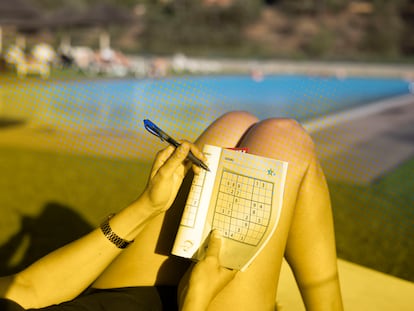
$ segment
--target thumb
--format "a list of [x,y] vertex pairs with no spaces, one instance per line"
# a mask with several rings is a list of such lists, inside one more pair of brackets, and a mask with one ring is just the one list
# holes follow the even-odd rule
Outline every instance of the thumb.
[[222,242],[221,235],[219,231],[215,229],[211,232],[208,247],[206,253],[206,257],[211,256],[218,258],[220,253],[220,250]]

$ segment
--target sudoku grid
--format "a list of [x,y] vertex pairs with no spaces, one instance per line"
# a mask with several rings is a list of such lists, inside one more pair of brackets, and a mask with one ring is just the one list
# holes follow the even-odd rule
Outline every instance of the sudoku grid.
[[[274,183],[224,170],[221,177],[219,187],[217,200],[213,217],[213,228],[220,230],[223,236],[230,239],[255,246],[259,244],[265,233],[270,219]],[[194,227],[199,205],[201,190],[205,180],[205,172],[202,172],[193,179],[190,193],[183,214],[181,225],[193,228]]]
[[265,233],[270,220],[272,210],[271,208],[274,184],[273,183],[224,170],[221,177],[216,205],[213,218],[213,228],[220,230],[223,236],[230,239],[255,246],[259,244]]

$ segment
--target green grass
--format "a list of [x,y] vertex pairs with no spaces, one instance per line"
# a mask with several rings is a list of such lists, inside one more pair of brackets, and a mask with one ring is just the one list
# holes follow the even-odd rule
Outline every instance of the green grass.
[[43,79],[38,75],[29,75],[23,78],[19,78],[14,70],[10,70],[0,71],[0,85],[13,84],[39,84],[52,82],[59,81],[84,80],[91,79],[104,79],[108,77],[98,75],[92,77],[85,74],[73,68],[62,69],[56,68],[52,68],[51,73],[48,79]]
[[4,148],[0,148],[0,209],[2,217],[0,219],[0,245],[0,274],[10,273],[21,268],[45,253],[84,234],[96,226],[110,213],[117,211],[135,199],[145,185],[150,168],[150,163],[128,160],[121,160],[88,156],[78,156],[48,152],[41,152]]
[[414,282],[414,267],[412,263],[414,255],[414,159],[411,159],[383,178],[369,186],[360,186],[342,183],[329,182],[332,199],[335,222],[338,253],[340,257]]
[[[151,163],[139,161],[32,151],[0,147],[0,207],[1,211],[0,228],[1,243],[0,252],[0,274],[10,273],[21,268],[45,253],[85,233],[95,227],[108,214],[118,210],[133,200],[145,186]],[[366,187],[330,182],[336,228],[338,252],[340,257],[414,282],[414,267],[411,262],[414,257],[414,189],[413,184],[414,158],[374,184]]]

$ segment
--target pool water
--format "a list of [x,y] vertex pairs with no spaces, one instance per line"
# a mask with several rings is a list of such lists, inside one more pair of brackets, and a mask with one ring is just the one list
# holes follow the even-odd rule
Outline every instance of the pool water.
[[249,76],[217,76],[179,77],[155,80],[151,79],[137,80],[104,80],[61,82],[48,83],[29,88],[17,87],[5,89],[0,87],[0,114],[18,110],[26,117],[42,122],[65,123],[75,126],[133,131],[143,131],[142,120],[148,118],[161,125],[167,130],[178,132],[184,130],[192,132],[204,127],[217,117],[227,111],[234,110],[244,110],[252,112],[260,118],[265,118],[273,116],[294,118],[300,121],[307,120],[385,98],[409,93],[409,82],[400,79],[351,77],[344,79],[298,75],[274,75],[265,77],[262,81],[255,81]]

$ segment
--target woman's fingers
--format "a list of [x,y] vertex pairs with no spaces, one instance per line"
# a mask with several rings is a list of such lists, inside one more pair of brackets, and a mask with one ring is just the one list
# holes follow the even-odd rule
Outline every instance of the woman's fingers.
[[[183,142],[181,145],[176,148],[174,152],[170,155],[168,159],[163,160],[163,158],[159,159],[164,162],[158,170],[162,175],[167,176],[172,176],[176,171],[179,166],[182,165],[188,154],[190,150],[190,146],[188,142]],[[162,157],[166,156],[168,153],[164,154],[162,154]]]
[[206,257],[212,256],[213,257],[219,258],[219,255],[222,242],[220,232],[217,230],[213,230],[211,233],[209,242],[208,247],[206,253]]
[[220,265],[219,254],[220,256],[220,250],[222,246],[222,240],[221,233],[216,229],[214,229],[211,233],[209,242],[208,247],[206,253],[206,258],[211,257],[215,259],[223,277],[225,280],[229,280],[233,278],[237,272],[236,270],[229,269],[225,268]]
[[[190,143],[186,141],[182,141],[180,146],[177,147],[177,148],[170,146],[160,151],[157,155],[156,160],[154,163],[152,171],[153,175],[161,169],[163,174],[173,174],[178,167],[184,162],[187,157],[190,150],[195,156],[205,162],[205,156],[195,145]],[[189,160],[185,165],[185,171],[188,171],[192,164]],[[197,165],[193,165],[193,169],[197,174],[200,169]]]
[[[193,144],[190,145],[190,150],[193,155],[197,158],[204,162],[206,161],[206,158],[204,154]],[[201,169],[202,168],[198,166],[192,163],[193,170],[197,175],[200,171]],[[189,165],[188,169],[190,167]]]
[[157,154],[155,160],[154,160],[151,172],[151,177],[153,177],[164,163],[168,160],[171,155],[175,150],[176,149],[172,146],[169,146],[164,149],[160,150]]

